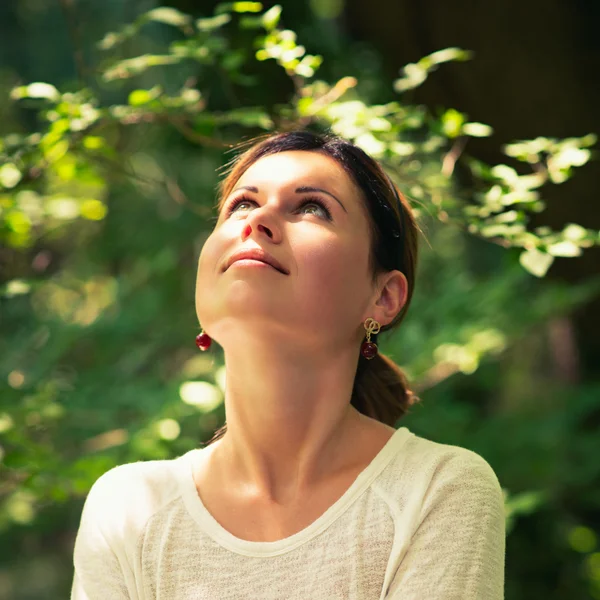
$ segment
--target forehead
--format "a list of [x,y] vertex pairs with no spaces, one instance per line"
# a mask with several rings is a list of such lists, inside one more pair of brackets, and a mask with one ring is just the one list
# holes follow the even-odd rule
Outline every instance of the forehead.
[[322,187],[335,194],[336,192],[343,196],[354,194],[358,191],[350,177],[339,163],[334,159],[322,153],[314,151],[287,151],[262,157],[251,165],[243,174],[233,188],[245,185],[254,185],[261,191],[268,189],[284,188],[288,186],[308,185]]

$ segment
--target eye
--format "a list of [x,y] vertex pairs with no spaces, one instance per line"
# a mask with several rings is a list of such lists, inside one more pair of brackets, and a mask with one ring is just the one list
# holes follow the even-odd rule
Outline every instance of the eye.
[[238,206],[242,204],[249,204],[254,201],[252,201],[248,198],[245,196],[240,196],[232,201],[229,206],[227,210],[227,216],[231,215]]
[[318,198],[314,197],[315,198],[307,198],[302,201],[300,207],[303,208],[307,206],[317,206],[324,213],[327,220],[332,220],[330,212],[326,206],[323,201]]
[[[299,209],[309,206],[315,206],[322,211],[324,218],[331,221],[332,220],[331,213],[324,202],[319,197],[309,197],[302,200],[299,205]],[[238,207],[245,204],[251,205],[252,204],[257,204],[255,201],[245,196],[240,196],[231,202],[227,209],[227,218],[234,212],[238,212]],[[313,212],[308,214],[316,214],[318,217],[318,213]]]

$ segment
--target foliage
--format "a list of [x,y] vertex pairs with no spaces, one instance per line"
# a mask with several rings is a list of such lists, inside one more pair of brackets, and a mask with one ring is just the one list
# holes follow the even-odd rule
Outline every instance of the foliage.
[[[254,57],[244,48],[236,48],[232,38],[236,34],[225,29],[235,15],[260,12],[262,6],[254,1],[218,5],[214,17],[195,20],[172,8],[153,9],[119,32],[106,34],[99,47],[113,51],[153,20],[181,29],[184,39],[175,39],[163,54],[148,54],[109,62],[100,72],[105,81],[135,78],[158,66],[197,63],[196,81],[186,80],[175,94],[170,95],[159,85],[129,92],[126,104],[103,105],[88,88],[62,94],[51,84],[38,82],[13,89],[12,99],[42,101],[40,131],[29,135],[9,135],[3,142],[3,165],[0,170],[0,184],[3,188],[2,235],[10,247],[30,247],[47,227],[79,218],[99,221],[106,213],[103,184],[97,163],[122,160],[108,135],[123,126],[144,123],[169,123],[195,143],[209,143],[210,134],[225,147],[235,142],[237,134],[226,137],[221,133],[227,124],[270,130],[316,126],[346,137],[388,165],[413,198],[424,200],[436,216],[505,246],[524,248],[520,264],[536,276],[544,276],[555,256],[579,256],[582,249],[599,243],[599,233],[570,223],[561,233],[542,227],[531,233],[526,227],[529,214],[545,209],[538,191],[546,182],[562,183],[571,176],[573,167],[583,166],[591,157],[588,148],[596,142],[594,134],[563,140],[540,138],[506,145],[504,154],[535,167],[532,174],[521,175],[506,163],[490,167],[472,159],[469,163],[477,191],[458,189],[450,176],[468,138],[491,135],[490,126],[467,122],[467,116],[449,108],[437,119],[419,107],[395,101],[382,105],[369,105],[347,93],[357,82],[348,76],[332,85],[320,80],[311,81],[323,58],[306,54],[305,48],[297,44],[295,32],[277,27],[282,8],[276,6],[257,17],[243,16],[236,24],[243,29],[260,30],[254,41]],[[214,67],[222,70],[228,80],[242,86],[257,85],[257,78],[244,73],[251,60],[275,60],[293,81],[295,91],[285,104],[274,106],[270,112],[258,106],[241,106],[226,112],[212,110],[200,89]],[[441,62],[467,59],[470,54],[454,47],[430,55],[404,68],[405,75],[393,84],[399,93],[415,87]]]
[[[38,524],[48,508],[82,498],[97,477],[115,464],[141,459],[166,458],[185,451],[210,435],[223,418],[224,373],[221,360],[193,353],[193,278],[195,258],[210,227],[217,170],[237,141],[270,131],[306,128],[342,134],[382,162],[412,202],[432,248],[424,250],[411,314],[398,337],[383,341],[384,350],[399,358],[418,391],[436,399],[425,419],[418,410],[408,421],[418,429],[461,446],[466,438],[492,461],[502,443],[492,444],[501,422],[517,429],[510,416],[499,414],[495,430],[480,425],[470,405],[460,402],[460,383],[448,392],[451,375],[461,381],[499,365],[504,354],[550,319],[559,318],[598,293],[598,280],[575,287],[540,284],[555,257],[575,257],[600,242],[600,233],[571,222],[560,231],[528,227],[531,216],[544,210],[543,187],[563,183],[590,159],[595,135],[560,140],[543,137],[505,145],[506,164],[487,165],[465,153],[469,138],[493,135],[491,128],[451,108],[437,115],[405,100],[403,94],[423,83],[444,62],[471,59],[470,53],[456,47],[438,51],[405,68],[393,85],[397,97],[374,104],[361,93],[360,76],[342,76],[331,82],[316,78],[324,57],[308,54],[293,30],[282,27],[280,6],[264,11],[257,1],[220,4],[211,16],[196,18],[169,7],[155,8],[98,42],[103,55],[94,84],[70,89],[40,81],[14,87],[10,97],[36,126],[0,139],[0,237],[8,260],[1,292],[2,316],[0,403],[0,532]],[[521,466],[538,485],[514,477],[516,491],[506,489],[507,524],[512,532],[520,517],[551,506],[568,482],[573,459],[559,453],[558,446],[552,448],[565,467],[549,490],[550,474],[536,471],[533,457]],[[567,444],[578,423],[569,406],[548,406],[546,428]],[[597,440],[584,436],[575,452],[599,450]],[[149,42],[143,32],[160,26],[165,43]],[[584,536],[576,523],[569,530],[581,548]],[[469,174],[468,181],[455,175],[458,168]],[[472,433],[477,426],[490,437]],[[588,412],[598,405],[588,399]],[[523,445],[533,448],[538,438]],[[590,467],[590,481],[598,472]]]

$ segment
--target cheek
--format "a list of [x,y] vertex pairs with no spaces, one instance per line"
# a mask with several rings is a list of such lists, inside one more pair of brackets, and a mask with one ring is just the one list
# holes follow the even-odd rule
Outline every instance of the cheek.
[[202,307],[207,304],[211,296],[210,291],[215,285],[214,277],[216,276],[216,272],[217,266],[221,257],[218,253],[218,245],[217,241],[213,235],[208,237],[203,246],[199,257],[197,267],[195,296],[196,310],[199,318],[202,311]]
[[364,250],[353,240],[346,240],[341,243],[339,239],[330,241],[324,240],[321,244],[309,246],[302,253],[302,264],[301,269],[310,280],[312,285],[319,286],[333,294],[336,294],[336,289],[341,293],[346,293],[350,290],[354,292],[364,284],[367,271],[367,257]]
[[209,270],[208,267],[211,262],[212,251],[211,239],[209,237],[204,244],[201,251],[198,259],[197,268],[197,276],[196,287],[198,292],[198,287],[203,279],[207,276]]

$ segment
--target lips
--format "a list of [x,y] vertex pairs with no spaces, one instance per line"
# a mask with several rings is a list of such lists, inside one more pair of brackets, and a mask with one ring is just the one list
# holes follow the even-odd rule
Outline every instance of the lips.
[[240,249],[234,252],[227,260],[225,270],[226,270],[235,262],[239,260],[246,259],[258,260],[271,266],[283,274],[288,275],[289,271],[273,256],[260,248],[249,248],[245,249]]

